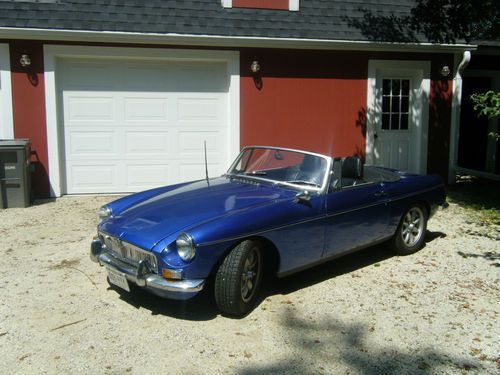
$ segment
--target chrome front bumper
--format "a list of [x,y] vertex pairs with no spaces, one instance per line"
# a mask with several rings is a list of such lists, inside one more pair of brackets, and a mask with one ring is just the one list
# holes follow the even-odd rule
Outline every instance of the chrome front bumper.
[[150,271],[147,262],[143,261],[139,261],[137,267],[117,258],[108,252],[103,248],[102,243],[99,239],[92,240],[90,256],[91,260],[124,275],[128,281],[132,282],[141,287],[147,288],[156,293],[162,295],[166,292],[166,296],[176,298],[175,294],[170,294],[170,292],[184,294],[194,294],[199,292],[204,288],[205,279],[183,280],[168,280]]

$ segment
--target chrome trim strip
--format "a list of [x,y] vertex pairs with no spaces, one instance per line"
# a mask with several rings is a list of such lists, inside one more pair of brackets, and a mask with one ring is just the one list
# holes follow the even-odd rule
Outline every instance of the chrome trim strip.
[[441,188],[445,186],[443,185],[437,185],[439,186],[432,187],[422,190],[397,197],[398,198],[388,200],[388,202],[392,202],[415,196],[419,194],[425,193]]
[[234,241],[250,237],[255,236],[277,230],[280,230],[285,228],[310,222],[323,219],[327,219],[335,216],[339,216],[344,214],[353,212],[372,207],[379,205],[387,205],[390,203],[416,195],[437,189],[443,185],[438,185],[440,186],[430,188],[414,193],[408,194],[398,198],[394,199],[386,199],[380,202],[373,204],[367,205],[353,209],[334,213],[332,214],[326,214],[316,217],[309,219],[264,230],[251,233],[223,239],[214,241],[206,242],[197,244],[195,245],[199,247],[215,245],[226,242]]
[[200,247],[214,245],[225,242],[233,241],[258,235],[260,234],[283,229],[289,227],[319,220],[325,218],[324,213],[323,215],[293,223],[280,226],[260,231],[255,232],[248,234],[231,237],[219,240],[201,243],[200,243],[195,246]]
[[388,201],[386,200],[372,204],[369,204],[359,207],[352,209],[342,211],[330,214],[327,214],[326,217],[329,218],[336,216],[339,216],[344,214],[353,212],[361,210],[368,208],[374,207],[380,205],[387,205]]

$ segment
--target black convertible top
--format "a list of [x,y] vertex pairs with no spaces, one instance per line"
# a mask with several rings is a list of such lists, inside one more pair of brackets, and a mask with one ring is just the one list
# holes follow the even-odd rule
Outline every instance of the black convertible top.
[[401,177],[398,173],[388,169],[374,166],[365,166],[364,168],[363,179],[367,182],[394,182],[399,181]]

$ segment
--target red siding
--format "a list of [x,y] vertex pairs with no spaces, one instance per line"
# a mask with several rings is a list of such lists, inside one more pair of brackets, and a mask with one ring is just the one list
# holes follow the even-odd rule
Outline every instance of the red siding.
[[[364,112],[367,100],[367,58],[355,53],[345,53],[306,51],[284,51],[248,50],[241,53],[241,145],[263,144],[305,149],[337,156],[356,155],[364,156],[365,151],[364,124]],[[261,65],[261,73],[255,76],[250,73],[250,64],[255,57]]]
[[[367,100],[367,72],[369,59],[432,60],[432,75],[429,122],[428,172],[447,176],[452,82],[440,78],[438,71],[443,64],[452,65],[452,55],[435,55],[299,50],[254,49],[241,49],[240,84],[240,136],[241,146],[259,144],[298,148],[339,156],[356,155],[364,157],[366,124],[365,120]],[[33,179],[35,197],[49,197],[48,161],[43,72],[43,48],[41,42],[11,41],[10,46],[11,56],[13,105],[15,137],[31,139],[34,153],[32,159],[36,167]],[[32,66],[28,69],[22,68],[19,63],[20,54],[28,52],[32,60]],[[250,72],[250,65],[255,58],[260,62],[261,70],[256,76]]]
[[[45,98],[43,58],[43,46],[40,42],[18,41],[10,42],[12,92],[13,110],[14,134],[15,138],[30,138],[32,149],[32,162],[35,169],[32,178],[32,186],[36,197],[49,197],[50,193],[48,174],[48,158],[45,109]],[[18,61],[22,53],[28,53],[32,62],[31,67],[23,68]]]
[[436,173],[441,175],[446,182],[449,165],[450,130],[451,120],[452,90],[453,84],[453,80],[442,80],[436,77],[431,82],[430,99],[429,122],[428,162],[427,163],[428,173]]

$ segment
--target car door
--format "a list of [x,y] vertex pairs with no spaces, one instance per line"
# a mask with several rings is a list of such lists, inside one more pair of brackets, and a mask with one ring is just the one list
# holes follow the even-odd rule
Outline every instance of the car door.
[[330,257],[362,247],[388,236],[389,213],[383,182],[369,182],[340,188],[333,188],[327,193],[326,202],[325,239],[324,257]]

